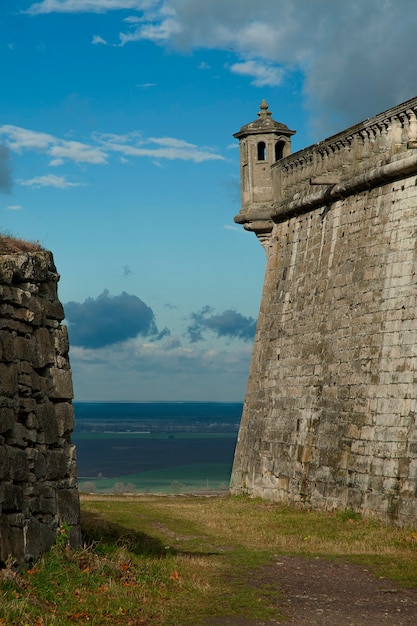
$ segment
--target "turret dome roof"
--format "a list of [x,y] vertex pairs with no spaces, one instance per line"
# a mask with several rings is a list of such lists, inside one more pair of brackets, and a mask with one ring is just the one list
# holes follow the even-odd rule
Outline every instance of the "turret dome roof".
[[255,120],[241,127],[240,131],[234,134],[233,136],[239,139],[248,135],[270,133],[276,133],[289,136],[295,134],[296,131],[290,130],[287,125],[283,124],[272,119],[272,114],[269,110],[268,103],[264,100],[262,100],[258,114],[258,119]]

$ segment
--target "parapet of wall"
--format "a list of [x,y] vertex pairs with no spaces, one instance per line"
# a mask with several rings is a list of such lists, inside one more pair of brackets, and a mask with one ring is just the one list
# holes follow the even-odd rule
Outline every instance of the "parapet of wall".
[[315,193],[319,201],[320,189],[334,187],[334,199],[338,195],[343,195],[345,182],[351,185],[354,178],[365,187],[371,187],[373,182],[368,180],[369,172],[391,164],[392,177],[395,177],[395,163],[403,159],[404,153],[417,147],[417,97],[311,146],[276,162],[272,167],[272,173],[274,192],[274,201],[278,212],[290,209],[296,212],[300,201],[305,195],[310,196]]
[[51,253],[46,251],[0,255],[0,560],[5,561],[10,555],[18,562],[22,564],[38,557],[51,547],[62,524],[70,526],[70,544],[74,547],[81,545],[80,516],[77,484],[75,449],[70,440],[74,422],[72,381],[68,355],[69,346],[66,326],[59,324],[65,316],[57,295],[57,283],[59,279]]
[[[282,196],[277,193],[271,217],[275,221],[268,248],[264,288],[245,403],[232,474],[231,490],[312,508],[329,510],[347,508],[400,524],[417,524],[417,160],[415,137],[415,112],[417,100],[364,124],[375,140],[364,144],[347,132],[349,140],[323,158],[321,143],[272,166],[281,172]],[[286,179],[285,168],[292,163],[302,163],[304,158],[316,166],[317,181],[308,166],[295,165]],[[384,140],[377,137],[380,128]],[[365,129],[358,124],[358,134]]]

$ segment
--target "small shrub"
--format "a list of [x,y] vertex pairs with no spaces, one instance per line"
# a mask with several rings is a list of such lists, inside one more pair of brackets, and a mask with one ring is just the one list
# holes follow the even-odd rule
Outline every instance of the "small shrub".
[[343,522],[360,520],[361,518],[361,514],[350,509],[347,509],[340,512],[340,517]]

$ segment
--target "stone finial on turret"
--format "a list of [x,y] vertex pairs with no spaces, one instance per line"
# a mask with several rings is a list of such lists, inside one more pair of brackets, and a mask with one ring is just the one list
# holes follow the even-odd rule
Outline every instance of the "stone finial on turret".
[[260,105],[260,109],[262,109],[258,112],[258,116],[262,118],[266,118],[266,116],[272,116],[272,112],[268,110],[270,108],[269,107],[265,99],[263,99]]

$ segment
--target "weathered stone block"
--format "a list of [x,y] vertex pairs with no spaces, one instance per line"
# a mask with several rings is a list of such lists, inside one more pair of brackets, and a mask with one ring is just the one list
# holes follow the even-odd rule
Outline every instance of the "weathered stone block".
[[37,418],[39,426],[39,430],[43,435],[43,442],[49,445],[56,442],[59,437],[59,426],[56,419],[55,408],[54,404],[48,401],[39,405],[37,409]]
[[16,414],[15,410],[10,408],[4,407],[0,407],[0,434],[6,433],[7,431],[11,430],[15,422],[16,418]]
[[50,370],[50,384],[48,390],[48,394],[51,399],[58,400],[71,400],[73,397],[73,391],[71,374],[70,370],[64,370],[52,367]]
[[35,352],[33,360],[33,367],[36,369],[43,368],[54,363],[54,356],[55,356],[50,332],[46,327],[35,328],[34,334],[35,346]]
[[27,429],[25,425],[19,422],[15,422],[11,431],[7,439],[7,444],[10,446],[16,446],[20,448],[26,448],[29,442],[35,443],[37,439],[37,435],[36,431],[31,430]]
[[40,447],[34,447],[32,448],[26,448],[25,452],[28,460],[28,465],[29,469],[35,476],[38,482],[39,488],[43,489],[42,485],[46,475],[46,451],[38,448]]
[[23,528],[17,527],[10,524],[6,515],[2,515],[0,519],[0,561],[6,562],[9,556],[12,556],[18,563],[23,563],[25,559],[25,545]]
[[15,396],[18,392],[18,371],[16,365],[13,363],[8,364],[0,363],[0,397],[11,397]]
[[60,437],[67,435],[73,431],[74,427],[74,409],[72,405],[68,402],[61,402],[55,404],[55,418],[58,425],[58,433]]
[[[33,514],[44,514],[52,516],[57,516],[57,502],[56,489],[46,485],[44,482],[37,481],[33,487],[29,502],[30,502],[30,512]],[[65,517],[61,519],[66,519]]]
[[53,335],[54,345],[55,350],[58,355],[68,357],[69,347],[68,331],[67,326],[63,325],[53,331]]
[[34,353],[35,347],[34,342],[32,336],[16,336],[13,341],[14,347],[14,351],[15,359],[28,362],[33,363],[34,359],[35,351]]
[[43,306],[44,310],[45,317],[48,319],[60,322],[65,318],[64,310],[62,304],[58,301],[46,301]]
[[10,331],[2,329],[0,331],[0,362],[5,363],[13,362],[15,359],[15,339]]
[[57,505],[59,518],[66,520],[69,525],[78,525],[80,522],[80,514],[78,492],[74,489],[61,489],[57,491]]
[[2,506],[2,510],[3,514],[12,512],[17,511],[22,511],[24,504],[24,497],[23,490],[22,486],[13,484],[5,484],[4,489],[4,493]]
[[25,558],[26,562],[37,559],[45,552],[51,548],[55,541],[57,532],[49,525],[39,522],[35,517],[30,517],[26,523],[25,534]]
[[46,460],[46,479],[49,481],[62,479],[68,476],[69,466],[69,462],[65,449],[51,449],[48,453]]
[[29,467],[27,457],[23,449],[16,448],[9,445],[7,447],[7,454],[9,461],[9,478],[14,481],[19,482],[23,482],[27,480],[29,472]]
[[8,479],[10,474],[10,470],[9,457],[7,453],[7,446],[3,443],[0,447],[0,482]]

